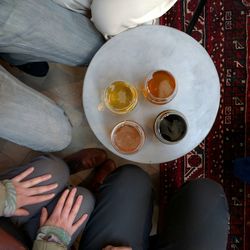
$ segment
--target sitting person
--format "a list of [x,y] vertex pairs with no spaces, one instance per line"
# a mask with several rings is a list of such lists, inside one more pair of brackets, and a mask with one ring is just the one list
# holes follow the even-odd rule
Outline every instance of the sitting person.
[[[115,163],[108,159],[106,152],[100,149],[85,149],[68,157],[63,161],[51,155],[38,157],[27,164],[23,166],[8,170],[5,172],[0,173],[0,216],[8,217],[12,217],[12,221],[23,229],[31,241],[37,239],[34,244],[34,249],[49,249],[56,246],[60,249],[72,245],[78,234],[83,230],[90,215],[94,207],[95,199],[91,192],[82,187],[72,188],[71,190],[67,188],[68,184],[69,175],[84,169],[98,167],[90,187],[93,190],[102,183],[107,174],[115,169]],[[65,162],[67,162],[71,168],[70,170]]]
[[[22,70],[36,76],[45,76],[49,68],[46,62],[55,62],[73,66],[80,65],[88,65],[90,61],[97,51],[104,44],[103,34],[106,39],[128,29],[135,27],[144,23],[151,23],[156,18],[164,14],[177,0],[108,0],[48,0],[44,1],[36,0],[2,0],[0,3],[0,56],[11,64],[17,66]],[[88,16],[82,15],[91,9],[93,24]],[[32,67],[34,62],[37,67]]]
[[[17,66],[24,65],[28,63],[41,62],[55,62],[72,66],[81,65],[88,65],[94,55],[104,42],[103,36],[98,32],[92,23],[89,18],[61,7],[51,0],[42,1],[38,0],[1,0],[0,3],[0,58],[2,58],[11,64]],[[44,65],[40,63],[37,67],[44,72],[38,72],[32,69],[32,64],[27,65],[25,72],[29,73],[29,69],[33,75],[40,76],[46,75],[48,68]]]
[[100,187],[97,195],[95,208],[87,224],[82,238],[80,243],[79,250],[140,250],[144,249],[173,250],[226,250],[229,225],[229,218],[227,200],[224,192],[221,186],[217,183],[208,179],[198,179],[187,183],[182,186],[171,199],[168,205],[164,215],[161,219],[158,235],[152,238],[149,237],[151,227],[153,200],[152,184],[148,175],[139,167],[132,165],[127,165],[118,168],[108,176]]
[[[25,166],[17,169],[22,172],[26,169],[24,176],[31,172],[29,167],[33,166],[37,175],[29,177],[40,176],[43,180],[48,179],[43,184],[47,188],[32,190],[38,179],[32,185],[30,180],[22,179],[22,174],[16,177],[16,169],[6,175],[1,175],[1,179],[11,178],[14,183],[18,182],[25,190],[30,189],[27,195],[27,203],[30,195],[42,194],[43,203],[39,204],[38,209],[32,206],[28,207],[19,207],[24,204],[16,205],[27,215],[20,220],[31,239],[36,239],[33,249],[37,249],[41,246],[45,249],[66,249],[71,244],[80,230],[85,229],[78,249],[83,250],[124,250],[159,249],[178,250],[182,249],[193,250],[225,250],[227,244],[228,222],[229,218],[226,198],[221,186],[212,180],[200,179],[185,184],[174,196],[169,204],[162,222],[163,226],[155,240],[150,243],[150,236],[153,202],[153,193],[152,186],[149,176],[139,167],[132,165],[125,165],[115,170],[112,161],[106,159],[106,154],[98,150],[88,152],[84,150],[65,159],[73,171],[91,167],[95,164],[102,166],[106,164],[105,171],[99,171],[104,173],[105,178],[99,177],[97,181],[100,185],[96,194],[96,204],[92,213],[93,205],[93,196],[85,189],[81,189],[84,196],[84,200],[75,219],[75,216],[82,198],[77,198],[75,202],[72,201],[77,190],[65,191],[57,203],[55,197],[51,202],[45,201],[53,195],[44,196],[45,189],[57,193],[65,189],[68,176],[68,168],[64,162],[51,156],[37,159]],[[7,215],[13,214],[13,205],[10,210],[6,204],[1,211],[7,211]],[[51,172],[52,178],[48,181],[49,176],[45,177],[44,173]],[[38,231],[40,214],[41,227]],[[87,217],[85,213],[89,214],[86,226]],[[54,182],[59,184],[55,188]],[[29,215],[24,210],[29,211]]]
[[143,24],[152,24],[156,18],[158,18],[167,12],[178,0],[52,0],[62,6],[78,13],[86,14],[91,9],[92,18],[91,19],[95,26],[103,35],[107,39],[131,28],[133,28]]

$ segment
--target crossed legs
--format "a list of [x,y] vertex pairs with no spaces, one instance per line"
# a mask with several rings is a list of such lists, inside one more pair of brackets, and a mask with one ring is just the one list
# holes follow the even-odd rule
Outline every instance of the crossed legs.
[[[96,250],[101,249],[107,245],[120,246],[131,246],[133,250],[149,249],[149,235],[151,227],[152,207],[152,188],[150,180],[148,176],[144,171],[137,167],[132,165],[127,165],[119,168],[109,176],[101,187],[97,197],[96,206],[88,223],[80,245],[79,249]],[[226,198],[222,187],[214,181],[206,179],[199,179],[188,183],[183,186],[170,201],[168,208],[165,213],[164,226],[159,232],[158,239],[152,249],[179,250],[226,250],[228,227],[228,210]]]
[[[78,218],[84,213],[91,214],[88,223],[84,223],[80,229],[72,236],[72,243],[79,232],[85,228],[79,249],[95,250],[99,250],[108,245],[119,246],[130,246],[134,250],[148,249],[149,245],[149,236],[151,228],[152,208],[153,203],[152,198],[153,194],[151,182],[149,177],[143,170],[136,166],[132,165],[126,165],[119,168],[109,175],[101,186],[96,198],[96,205],[94,209],[94,199],[90,192],[83,188],[78,189],[78,194],[83,194],[84,201],[79,212]],[[226,198],[222,187],[214,181],[206,179],[199,179],[185,184],[175,195],[170,202],[163,219],[163,227],[159,232],[158,239],[152,249],[177,250],[183,249],[188,250],[226,250],[228,227],[228,208]],[[7,172],[0,174],[0,179],[12,178],[30,166],[36,167],[31,177],[39,176],[48,173],[52,173],[52,178],[43,184],[48,184],[56,182],[59,184],[55,191],[58,198],[62,190],[66,188],[69,175],[68,169],[66,165],[63,161],[52,156],[43,156],[26,165]],[[25,218],[15,218],[22,225],[29,235],[31,239],[35,238],[36,232],[39,226],[39,220],[41,207],[46,206],[51,213],[56,203],[57,197],[53,201],[27,207],[30,212],[30,216]]]
[[[18,167],[4,173],[0,173],[0,180],[6,179],[10,179],[32,166],[35,170],[33,172],[29,177],[29,179],[43,175],[48,173],[52,175],[52,178],[46,181],[41,183],[40,185],[46,185],[54,183],[58,183],[58,187],[54,190],[50,191],[56,194],[55,198],[52,200],[37,204],[26,207],[30,214],[29,216],[21,217],[13,217],[14,221],[21,225],[32,241],[35,239],[39,227],[40,213],[42,207],[47,207],[48,212],[51,213],[53,210],[63,190],[68,187],[69,171],[67,165],[61,160],[51,155],[46,156],[42,156],[35,159],[29,163],[20,167]],[[77,187],[77,195],[83,195],[84,199],[77,216],[76,219],[77,221],[82,215],[86,213],[90,215],[94,207],[95,200],[92,194],[86,189],[82,187]],[[72,237],[72,244],[77,236],[84,228],[87,222],[86,220],[83,225],[78,229]]]

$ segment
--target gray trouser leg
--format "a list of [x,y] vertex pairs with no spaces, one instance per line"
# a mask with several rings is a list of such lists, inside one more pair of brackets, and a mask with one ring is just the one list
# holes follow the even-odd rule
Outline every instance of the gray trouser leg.
[[[62,160],[51,155],[39,157],[33,160],[29,163],[20,167],[18,167],[0,174],[0,180],[7,179],[11,179],[31,166],[35,168],[34,172],[28,177],[29,179],[49,173],[53,176],[51,179],[42,183],[38,185],[46,185],[54,183],[58,183],[58,187],[54,190],[47,193],[56,193],[56,197],[52,200],[37,204],[25,207],[30,213],[30,215],[25,217],[16,217],[12,218],[19,224],[22,224],[22,227],[31,239],[34,240],[36,236],[39,227],[40,217],[41,208],[46,206],[50,215],[53,210],[59,198],[60,198],[61,194],[68,184],[69,175],[69,171],[67,166]],[[89,217],[94,207],[95,201],[93,195],[86,189],[78,186],[77,191],[77,195],[83,195],[83,201],[76,218],[76,222],[83,214],[88,213]],[[75,240],[78,235],[84,228],[88,220],[88,218],[84,223],[75,233],[72,237],[71,244]]]
[[217,183],[208,179],[201,179],[192,181],[184,185],[172,199],[166,212],[164,220],[164,226],[159,235],[159,245],[157,249],[172,250],[225,250],[227,243],[229,217],[227,201],[222,187]]
[[64,8],[58,5],[51,0],[0,0],[0,55],[14,65],[18,65],[30,62],[41,61],[48,61],[71,65],[84,65],[88,64],[96,52],[104,42],[102,35],[97,31],[92,23],[87,17]]
[[152,188],[149,176],[141,169],[132,165],[125,165],[127,166],[120,167],[108,177],[105,182],[101,187],[97,199],[97,204],[87,225],[85,233],[82,238],[79,249],[84,250],[99,250],[110,244],[116,246],[131,246],[133,250],[146,249],[148,245],[148,239],[151,227],[152,207]]
[[0,137],[18,144],[23,145],[37,151],[50,152],[58,151],[63,149],[71,142],[72,134],[71,136],[72,129],[68,119],[64,112],[56,103],[45,96],[27,86],[10,74],[2,67],[0,65]]
[[[94,208],[95,201],[94,197],[90,191],[82,187],[77,187],[77,192],[76,197],[80,195],[84,196],[83,197],[83,201],[76,217],[75,222],[80,219],[81,215],[88,214],[88,218],[87,219],[72,236],[70,245],[72,245],[76,239],[77,237],[85,227],[87,223]],[[28,235],[29,235],[30,239],[35,240],[37,232],[37,231],[39,229],[40,213],[41,215],[40,210],[39,213],[33,217],[26,223],[23,226],[23,228]],[[53,210],[57,203],[57,202],[61,195],[61,193],[59,193],[56,198],[51,201],[46,207],[48,211],[49,214],[51,214]]]
[[[46,185],[54,183],[58,183],[58,188],[47,193],[52,193],[59,194],[67,186],[69,177],[69,171],[67,165],[61,160],[51,155],[47,156],[43,156],[36,158],[29,163],[25,165],[18,167],[4,173],[0,173],[0,180],[10,179],[14,177],[24,171],[29,167],[33,167],[36,169],[26,178],[29,179],[46,174],[50,173],[52,175],[51,179],[41,183],[36,186]],[[28,206],[26,208],[30,214],[29,216],[21,217],[15,217],[14,220],[21,224],[26,222],[40,211],[42,207],[47,205],[52,201],[47,201],[45,202]]]

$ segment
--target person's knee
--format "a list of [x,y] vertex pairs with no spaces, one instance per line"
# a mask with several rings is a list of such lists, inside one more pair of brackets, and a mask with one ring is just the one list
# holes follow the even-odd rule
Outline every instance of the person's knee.
[[186,184],[192,186],[193,189],[200,190],[198,191],[204,194],[205,193],[214,193],[226,195],[224,193],[223,187],[220,184],[213,180],[206,178],[204,179],[197,179],[192,181]]
[[82,215],[87,214],[88,214],[88,217],[84,224],[86,224],[91,214],[94,209],[95,204],[95,200],[94,196],[88,189],[81,187],[77,187],[77,196],[82,195],[83,197],[83,198],[79,211],[75,220],[77,221]]
[[186,184],[187,191],[192,198],[197,201],[202,200],[206,203],[211,204],[221,201],[224,207],[227,209],[227,199],[224,191],[222,186],[218,183],[213,180],[209,179],[198,179],[196,180],[190,181],[190,182]]
[[46,156],[42,156],[35,159],[29,164],[35,168],[34,174],[38,174],[40,176],[46,174],[51,174],[51,178],[47,181],[42,183],[45,184],[57,183],[59,185],[56,189],[57,192],[60,192],[67,185],[69,178],[69,171],[68,167],[64,161],[54,156],[50,155]]
[[93,49],[92,47],[89,51],[85,52],[87,51],[82,51],[82,53],[78,53],[78,57],[76,58],[74,62],[70,63],[69,64],[69,65],[74,66],[88,66],[90,63],[92,59],[101,46],[101,42],[100,44],[96,44],[96,46],[93,45]]
[[101,47],[104,43],[105,41],[102,35],[96,31],[92,31],[90,36],[89,36],[87,40],[86,41],[86,37],[83,37],[81,41],[81,39],[75,41],[75,46],[71,46],[70,50],[73,55],[74,53],[74,61],[68,63],[69,65],[74,66],[80,66],[84,65],[85,66],[89,65],[90,62],[96,53]]
[[118,183],[119,186],[128,186],[132,188],[130,189],[137,190],[141,190],[139,189],[146,190],[151,190],[152,188],[152,186],[151,181],[149,176],[144,170],[139,167],[135,165],[124,165],[120,167],[116,170],[115,180],[117,184]]

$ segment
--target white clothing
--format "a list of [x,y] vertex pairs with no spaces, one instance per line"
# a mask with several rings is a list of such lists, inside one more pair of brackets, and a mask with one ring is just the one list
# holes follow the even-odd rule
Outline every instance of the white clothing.
[[156,18],[160,17],[170,9],[174,5],[177,0],[52,0],[57,3],[76,12],[83,13],[90,7],[92,14],[92,20],[98,30],[103,34],[106,39],[130,28],[132,28],[145,23],[152,22]]

